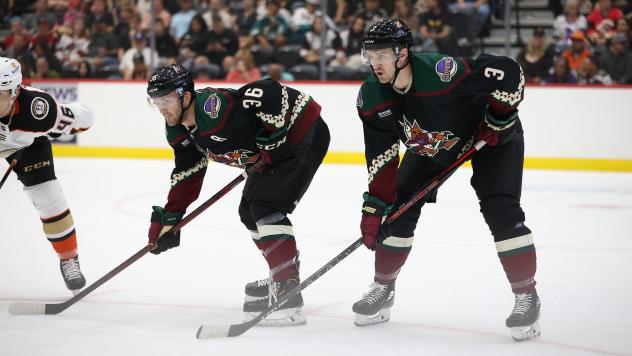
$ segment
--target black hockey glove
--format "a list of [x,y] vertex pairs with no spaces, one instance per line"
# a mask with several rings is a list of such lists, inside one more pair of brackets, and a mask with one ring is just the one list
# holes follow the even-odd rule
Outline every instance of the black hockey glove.
[[269,134],[263,127],[258,132],[256,138],[256,144],[260,152],[260,156],[265,163],[271,166],[278,164],[281,162],[294,157],[295,153],[287,135],[287,127],[283,127]]
[[148,234],[149,240],[148,244],[155,247],[150,252],[157,255],[171,248],[179,246],[180,242],[180,231],[170,232],[169,230],[176,224],[181,221],[184,214],[177,212],[164,212],[163,208],[158,206],[152,206],[153,211],[151,217],[151,222]]
[[487,144],[487,146],[493,147],[507,143],[511,138],[515,130],[515,123],[518,116],[518,112],[517,110],[509,114],[507,118],[503,119],[495,118],[489,111],[489,105],[484,112],[484,119],[480,124],[475,134],[475,141],[484,140]]

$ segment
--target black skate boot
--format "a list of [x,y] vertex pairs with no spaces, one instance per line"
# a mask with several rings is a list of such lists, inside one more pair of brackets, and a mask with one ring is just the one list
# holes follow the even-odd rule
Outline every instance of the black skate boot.
[[[245,321],[251,320],[265,310],[279,299],[299,285],[298,279],[290,279],[269,284],[268,292],[265,297],[252,301],[245,302],[243,308]],[[259,323],[256,325],[263,326],[283,326],[302,325],[306,323],[306,319],[302,311],[303,301],[301,292],[293,298],[289,300]],[[254,281],[252,285],[254,288]]]
[[371,284],[368,292],[364,294],[362,299],[353,304],[352,310],[356,313],[354,324],[357,326],[366,326],[389,321],[390,316],[390,309],[394,303],[394,297],[395,293],[393,284],[382,284],[378,282],[375,282]]
[[511,314],[506,320],[506,326],[511,329],[512,338],[518,342],[528,340],[536,337],[540,335],[540,329],[538,321],[540,313],[540,301],[535,288],[532,292],[521,294],[515,294],[515,305]]
[[84,277],[81,272],[79,263],[78,256],[68,259],[64,260],[60,260],[60,270],[65,283],[68,289],[72,291],[75,296],[85,285],[86,281]]
[[270,278],[264,278],[266,279],[261,279],[253,282],[247,283],[245,287],[245,294],[244,301],[245,303],[259,300],[265,298],[267,299],[269,291]]

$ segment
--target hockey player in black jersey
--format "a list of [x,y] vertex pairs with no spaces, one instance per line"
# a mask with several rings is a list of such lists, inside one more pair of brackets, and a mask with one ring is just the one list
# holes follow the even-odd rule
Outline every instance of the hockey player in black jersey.
[[[536,254],[530,229],[524,224],[525,216],[520,205],[524,152],[523,130],[518,115],[518,106],[523,98],[524,77],[520,66],[512,59],[484,54],[473,60],[456,58],[434,53],[411,53],[412,36],[405,24],[396,19],[379,22],[368,29],[363,40],[362,56],[364,63],[371,66],[374,73],[362,84],[357,100],[357,109],[363,125],[368,173],[368,192],[364,194],[361,229],[365,245],[375,251],[375,269],[374,282],[362,299],[353,305],[358,326],[388,321],[395,294],[395,281],[409,253],[422,206],[427,202],[435,202],[436,193],[414,205],[404,214],[388,225],[382,225],[382,221],[390,212],[409,200],[420,188],[480,139],[488,144],[472,158],[473,175],[470,182],[478,197],[482,214],[493,236],[498,256],[515,297],[515,307],[506,322],[515,340],[520,341],[540,335],[538,322],[540,303],[535,287]],[[405,145],[406,151],[400,165],[399,158],[400,141]]]
[[[251,237],[269,265],[269,277],[246,285],[245,315],[248,319],[263,311],[279,297],[299,285],[299,260],[292,225],[288,217],[293,211],[310,184],[326,153],[330,139],[328,127],[320,116],[320,106],[308,95],[269,79],[252,82],[239,89],[206,88],[195,91],[191,76],[184,67],[174,64],[160,69],[150,78],[147,89],[149,100],[165,118],[167,139],[175,154],[175,167],[171,176],[171,187],[165,207],[154,207],[149,232],[149,242],[157,247],[151,252],[157,254],[180,244],[179,232],[169,234],[168,229],[181,219],[187,208],[199,195],[209,160],[241,168],[249,167],[261,158],[266,164],[266,169],[249,176],[246,181],[239,209],[241,221],[251,233]],[[303,297],[299,294],[261,322],[265,325],[300,325],[306,322],[302,309]]]
[[90,128],[94,120],[91,110],[79,103],[59,104],[48,94],[37,89],[22,85],[22,76],[19,62],[15,59],[0,57],[0,156],[10,162],[18,160],[13,170],[24,186],[25,192],[39,213],[45,235],[52,245],[60,260],[60,269],[67,288],[77,294],[85,285],[86,281],[80,270],[77,248],[77,241],[73,218],[65,199],[61,186],[56,178],[50,139],[65,134],[75,134]]

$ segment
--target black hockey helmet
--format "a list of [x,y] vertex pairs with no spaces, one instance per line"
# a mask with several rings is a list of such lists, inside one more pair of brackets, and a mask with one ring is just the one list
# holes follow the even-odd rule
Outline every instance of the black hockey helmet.
[[399,54],[400,50],[404,48],[411,49],[413,42],[412,33],[406,24],[402,21],[396,18],[381,21],[371,26],[365,33],[362,44],[362,49],[367,50],[387,48],[392,48],[396,54]]
[[193,79],[187,69],[178,64],[171,64],[157,70],[150,78],[148,82],[147,93],[151,98],[163,96],[175,90],[178,97],[182,98],[186,90],[195,96]]

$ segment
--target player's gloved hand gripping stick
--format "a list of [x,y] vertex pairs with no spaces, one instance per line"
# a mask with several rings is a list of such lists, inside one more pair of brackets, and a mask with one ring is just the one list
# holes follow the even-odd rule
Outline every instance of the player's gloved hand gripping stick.
[[[229,325],[202,325],[198,330],[196,335],[197,339],[206,338],[236,337],[243,334],[283,304],[294,297],[308,286],[319,278],[363,244],[363,238],[361,237],[302,282],[297,287],[281,297],[267,309],[256,317],[244,323]],[[405,204],[400,207],[384,221],[385,224],[391,222],[400,216],[413,205],[442,184],[467,160],[476,152],[486,145],[486,141],[482,140],[477,142],[472,148],[467,151],[453,163],[440,172],[433,180],[428,183],[419,191]]]
[[18,162],[18,161],[21,157],[21,156],[25,149],[21,149],[16,153],[14,157],[11,161],[9,166],[6,171],[6,172],[0,181],[0,188],[2,187],[8,177],[10,173]]
[[[42,303],[14,303],[9,306],[9,312],[14,315],[54,314],[58,314],[74,304],[103,284],[128,267],[153,249],[154,245],[148,243],[147,245],[95,282],[81,291],[69,300],[61,303],[46,304]],[[254,172],[259,170],[266,164],[261,160],[259,160],[206,201],[172,227],[170,231],[175,232],[181,229],[195,218],[225,195]]]

